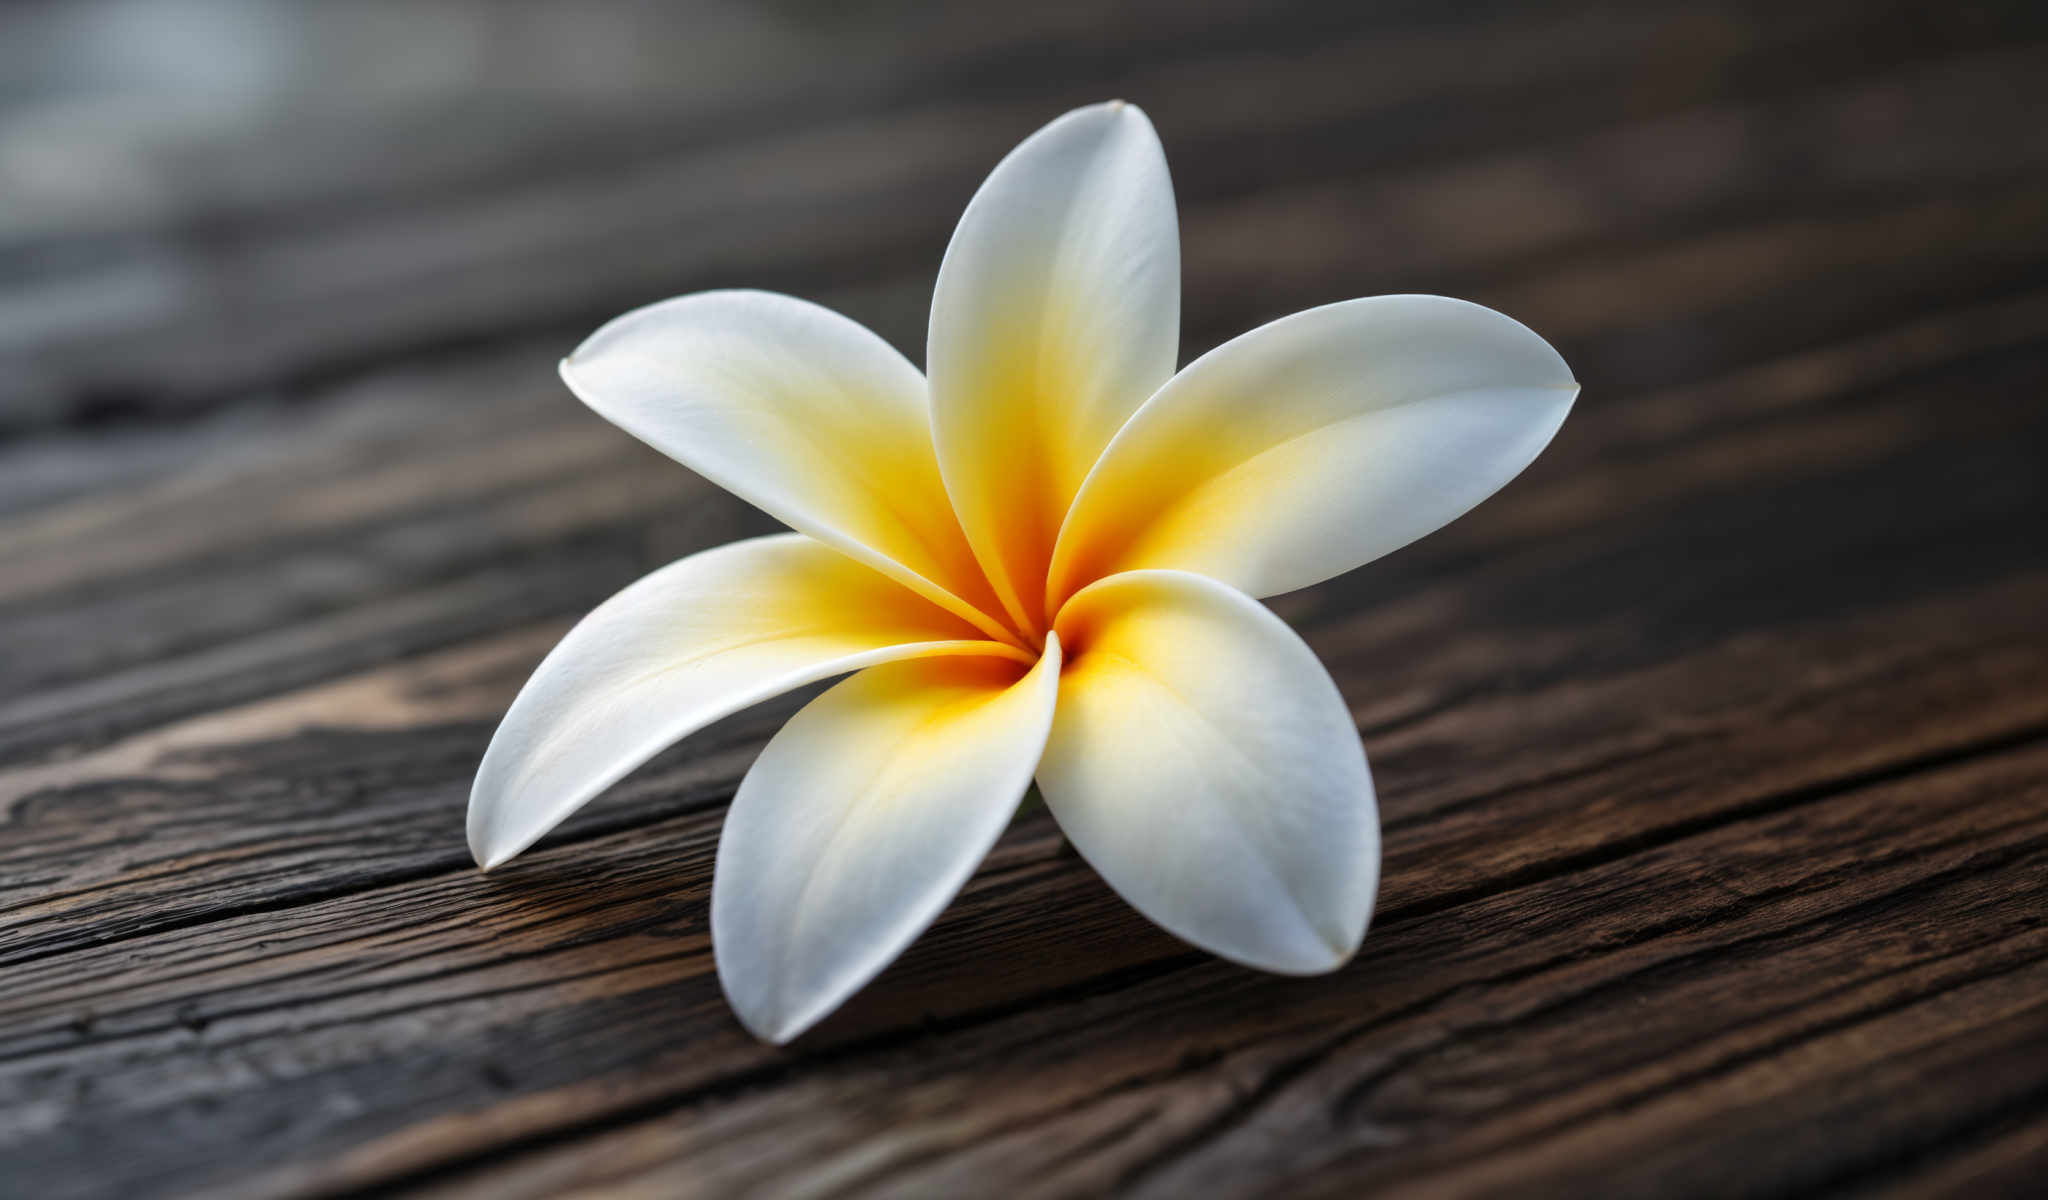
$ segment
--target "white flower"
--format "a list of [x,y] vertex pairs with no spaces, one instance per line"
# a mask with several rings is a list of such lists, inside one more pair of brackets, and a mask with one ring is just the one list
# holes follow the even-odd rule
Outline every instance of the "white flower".
[[1331,678],[1299,637],[1255,599],[1313,584],[1395,550],[1465,512],[1520,472],[1554,435],[1578,390],[1563,360],[1524,325],[1477,305],[1434,296],[1385,296],[1318,307],[1252,330],[1174,373],[1179,313],[1178,231],[1167,167],[1152,125],[1138,108],[1117,101],[1067,113],[1000,162],[965,212],[940,267],[924,374],[857,323],[801,300],[756,291],[691,294],[632,312],[604,326],[561,365],[567,384],[596,412],[797,530],[704,551],[651,573],[594,610],[547,657],[510,708],[481,763],[469,808],[468,842],[484,868],[504,862],[664,746],[720,717],[805,683],[856,671],[803,709],[766,747],[734,796],[717,858],[710,916],[720,979],[748,1029],[778,1043],[808,1029],[874,976],[932,922],[988,852],[1034,777],[1066,837],[1127,901],[1172,934],[1229,960],[1275,972],[1322,973],[1345,963],[1361,942],[1376,892],[1380,851],[1374,792],[1354,722]]

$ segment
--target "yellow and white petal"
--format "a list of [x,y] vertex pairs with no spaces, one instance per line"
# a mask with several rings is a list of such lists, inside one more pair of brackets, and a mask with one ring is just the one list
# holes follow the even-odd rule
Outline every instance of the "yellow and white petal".
[[684,558],[631,584],[590,613],[548,654],[512,704],[483,756],[468,809],[468,841],[475,860],[487,870],[521,851],[599,792],[679,738],[721,717],[800,685],[882,662],[917,656],[969,655],[1031,661],[1022,651],[981,638],[978,631],[889,579],[802,534],[782,534],[733,543]]
[[1339,574],[1421,537],[1472,508],[1517,475],[1550,442],[1579,390],[1561,356],[1525,325],[1476,304],[1433,296],[1384,296],[1333,304],[1289,316],[1242,335],[1189,365],[1133,416],[1103,455],[1075,502],[1055,556],[1050,602],[1117,571],[1159,568],[1205,573],[1258,597],[1282,593]]
[[1037,774],[1047,804],[1074,846],[1128,902],[1166,930],[1205,950],[1251,967],[1297,975],[1327,971],[1350,959],[1363,937],[1376,891],[1380,854],[1377,812],[1368,768],[1354,724],[1334,683],[1307,646],[1262,604],[1216,581],[1184,572],[1149,571],[1112,576],[1081,591],[1060,612],[1055,626],[1068,655],[1054,727]]
[[735,290],[684,295],[630,312],[604,325],[561,363],[561,376],[576,395],[602,416],[772,516],[872,566],[998,636],[980,612],[998,610],[951,509],[933,451],[925,379],[902,355],[860,324],[812,303],[773,293]]
[[838,685],[803,709],[766,747],[733,800],[719,845],[711,907],[713,942],[721,981],[731,1005],[749,1030],[765,1040],[783,1043],[816,1023],[876,975],[932,922],[969,878],[1010,820],[1044,746],[1058,692],[1060,653],[1056,638],[1029,672],[1002,659],[933,659],[874,667]]
[[1148,118],[1135,106],[1114,102],[1070,112],[1032,135],[997,166],[967,207],[945,255],[934,295],[927,360],[936,440],[945,482],[970,542],[1015,621],[1038,629],[1044,570],[1069,501],[1103,447],[1127,418],[1172,373],[1177,353],[1179,313],[1178,231],[1165,157]]

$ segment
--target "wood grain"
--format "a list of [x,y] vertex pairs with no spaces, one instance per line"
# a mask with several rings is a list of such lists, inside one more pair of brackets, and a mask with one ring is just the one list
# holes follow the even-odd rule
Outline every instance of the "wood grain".
[[[170,57],[118,88],[83,8],[31,5],[1,15],[1,184],[0,427],[0,1195],[1970,1196],[2035,1195],[2048,1175],[2048,136],[2048,10],[1878,3],[1062,4],[967,10],[443,4],[280,11],[254,33],[189,17],[182,36],[252,70],[237,110]],[[1411,549],[1275,604],[1337,675],[1374,763],[1388,854],[1376,924],[1355,964],[1316,981],[1264,977],[1197,954],[1130,913],[1037,815],[1019,820],[939,925],[844,1011],[786,1050],[748,1039],[720,998],[705,908],[723,805],[794,696],[692,736],[489,879],[470,868],[461,821],[476,757],[523,678],[573,618],[648,569],[769,522],[587,414],[560,390],[551,363],[593,323],[655,296],[726,282],[778,287],[834,304],[913,351],[952,218],[1009,143],[1065,106],[1115,93],[1145,104],[1165,139],[1183,212],[1188,354],[1285,310],[1372,291],[1447,291],[1501,307],[1555,339],[1586,387],[1558,442],[1500,497]],[[98,35],[150,45],[124,9]]]

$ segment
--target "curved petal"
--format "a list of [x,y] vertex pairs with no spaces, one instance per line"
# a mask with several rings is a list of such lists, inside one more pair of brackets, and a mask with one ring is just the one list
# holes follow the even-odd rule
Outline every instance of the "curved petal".
[[934,431],[945,482],[969,541],[1013,619],[1033,630],[1044,626],[1040,600],[1045,567],[1069,501],[1101,450],[1128,416],[1172,373],[1177,352],[1179,312],[1178,232],[1165,157],[1148,118],[1135,106],[1114,102],[1070,112],[1032,135],[998,165],[967,207],[946,253],[935,290],[928,349]]
[[1017,664],[997,659],[928,660],[879,666],[836,686],[801,711],[766,747],[733,801],[719,844],[711,907],[714,948],[722,985],[735,1012],[755,1035],[779,1044],[810,1028],[876,975],[929,925],[958,892],[1008,824],[1043,749],[1058,692],[1060,651],[1052,639],[1039,663],[1023,676]]
[[1579,388],[1559,354],[1528,328],[1482,306],[1437,296],[1385,296],[1313,308],[1253,330],[1192,363],[1148,401],[1115,438],[1077,497],[1055,555],[1049,601],[1118,571],[1157,568],[1201,572],[1259,597],[1304,587],[1386,554],[1454,519],[1506,484],[1540,452],[1563,421]]
[[517,854],[599,792],[674,741],[719,718],[802,684],[894,659],[934,655],[993,655],[1029,661],[1020,650],[979,638],[976,630],[857,562],[801,534],[782,534],[733,543],[684,558],[631,584],[589,614],[548,654],[511,705],[484,755],[473,786],[467,821],[470,849],[486,870]]
[[1376,890],[1380,851],[1375,797],[1359,737],[1337,688],[1307,646],[1263,605],[1213,580],[1182,572],[1150,571],[1113,576],[1078,593],[1058,616],[1057,629],[1068,654],[1056,718],[1037,776],[1048,806],[1075,847],[1127,901],[1163,928],[1196,946],[1249,966],[1288,974],[1334,970],[1354,953],[1366,928]]
[[868,564],[1001,639],[1009,636],[980,613],[999,611],[951,510],[932,447],[927,390],[917,369],[879,337],[845,316],[793,297],[758,291],[714,291],[677,297],[636,310],[605,324],[561,363],[561,376],[575,394],[603,417],[779,520]]

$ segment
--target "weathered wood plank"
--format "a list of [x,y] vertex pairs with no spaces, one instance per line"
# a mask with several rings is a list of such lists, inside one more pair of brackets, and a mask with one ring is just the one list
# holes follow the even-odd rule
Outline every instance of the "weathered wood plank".
[[2048,1172],[2048,1105],[2038,1103],[2017,1106],[2007,1118],[1991,1122],[1974,1136],[1964,1138],[1946,1154],[1895,1164],[1891,1169],[1845,1186],[1838,1194],[1883,1197],[1927,1196],[1960,1198],[2028,1194]]
[[[3,1049],[7,1085],[76,1109],[62,1125],[32,1103],[9,1103],[16,1138],[40,1115],[52,1127],[27,1152],[89,1154],[96,1121],[158,1130],[154,1169],[165,1169],[185,1123],[262,1122],[274,1148],[385,1124],[391,1140],[341,1166],[356,1172],[426,1160],[571,1121],[628,1116],[648,1102],[682,1111],[579,1148],[569,1158],[604,1173],[651,1152],[716,1191],[772,1166],[783,1183],[901,1153],[917,1168],[919,1146],[868,1140],[898,1120],[951,1147],[921,1184],[944,1190],[1014,1153],[1004,1177],[1023,1178],[1056,1163],[1069,1135],[1111,1127],[1094,1106],[1155,1108],[1149,1132],[1088,1173],[1131,1171],[1238,1103],[1239,1091],[1325,1041],[1320,1074],[1284,1073],[1332,1104],[1349,1094],[1340,1132],[1369,1148],[1376,1175],[1413,1161],[1457,1165],[1471,1148],[1429,1147],[1454,1128],[1481,1142],[1581,1129],[1583,1113],[1711,1066],[1726,1071],[1778,1045],[1789,1051],[1882,1000],[1871,1020],[1901,1002],[1894,975],[1904,969],[1934,998],[2016,954],[2048,955],[2038,917],[2048,832],[2041,806],[2048,766],[2038,746],[1865,789],[1783,799],[1767,812],[1473,901],[1433,901],[1426,867],[1393,874],[1371,955],[1340,976],[1316,982],[1273,980],[1189,955],[1127,915],[1079,863],[1054,855],[1042,829],[1020,831],[923,947],[793,1059],[749,1042],[721,1011],[702,930],[714,813],[551,853],[501,879],[462,874],[305,905],[287,928],[260,914],[168,939],[140,958],[114,947],[52,966],[44,996],[103,1006],[92,1015],[46,1009],[46,1033]],[[340,1085],[360,1100],[354,1121],[221,1103],[237,1091],[320,1094]],[[1212,1159],[1175,1168],[1197,1179],[1234,1165],[1254,1180],[1282,1167],[1204,1134]],[[419,1128],[398,1121],[474,1091],[482,1061],[489,1107]],[[838,1112],[805,1131],[832,1154],[781,1155],[794,1113]],[[970,1079],[981,1097],[968,1124],[932,1121]],[[939,1034],[889,1033],[908,1011],[937,1015]],[[1251,1126],[1238,1138],[1292,1157],[1301,1147]],[[489,1184],[561,1182],[522,1163]],[[1163,1194],[1186,1194],[1158,1161],[1142,1168]],[[1532,1061],[1472,1048],[1481,1039],[1514,1041]],[[1012,971],[1030,979],[1041,1000],[1017,1006]],[[1303,1114],[1270,1098],[1271,1120],[1284,1128]],[[221,1164],[197,1153],[185,1165],[195,1181]],[[982,1136],[1021,1121],[1023,1146]],[[1483,1067],[1488,1084],[1430,1076]],[[1389,1128],[1416,1144],[1389,1160]],[[852,1112],[833,1096],[890,1100]],[[1694,995],[1715,995],[1710,1028]]]
[[[1376,962],[1337,980],[1285,989],[1206,963],[1070,1003],[1086,1013],[1021,1015],[848,1064],[826,1063],[783,1086],[709,1097],[621,1131],[484,1170],[465,1190],[540,1193],[578,1183],[870,1193],[959,1191],[980,1178],[1034,1180],[1045,1195],[1118,1187],[1143,1196],[1287,1191],[1295,1174],[1321,1172],[1333,1196],[1398,1179],[1461,1195],[1537,1177],[1525,1157],[1553,1165],[1549,1190],[1637,1193],[1664,1184],[1712,1195],[1840,1171],[1966,1125],[1979,1111],[2048,1081],[2038,1018],[1977,1038],[1972,1050],[2006,1054],[2003,1091],[1951,1075],[1947,1090],[1905,1110],[1884,1102],[1915,1063],[1873,1063],[1859,1041],[1909,1027],[1920,1040],[1978,1032],[1986,1013],[2039,1013],[2048,941],[2037,920],[2045,832],[2038,806],[2014,805],[2014,795],[2042,795],[2044,759],[2037,745],[2015,757],[1800,806],[1467,906],[1406,916],[1394,897]],[[1853,1111],[1785,1149],[1794,1165],[1727,1152],[1769,1140],[1770,1131],[1701,1127],[1700,1080],[1727,1091],[1732,1118],[1779,1121],[1773,1101],[1802,1085]],[[798,1112],[834,1111],[832,1127],[791,1122]],[[1703,1174],[1672,1177],[1654,1149]],[[978,1103],[956,1107],[969,1077]]]

